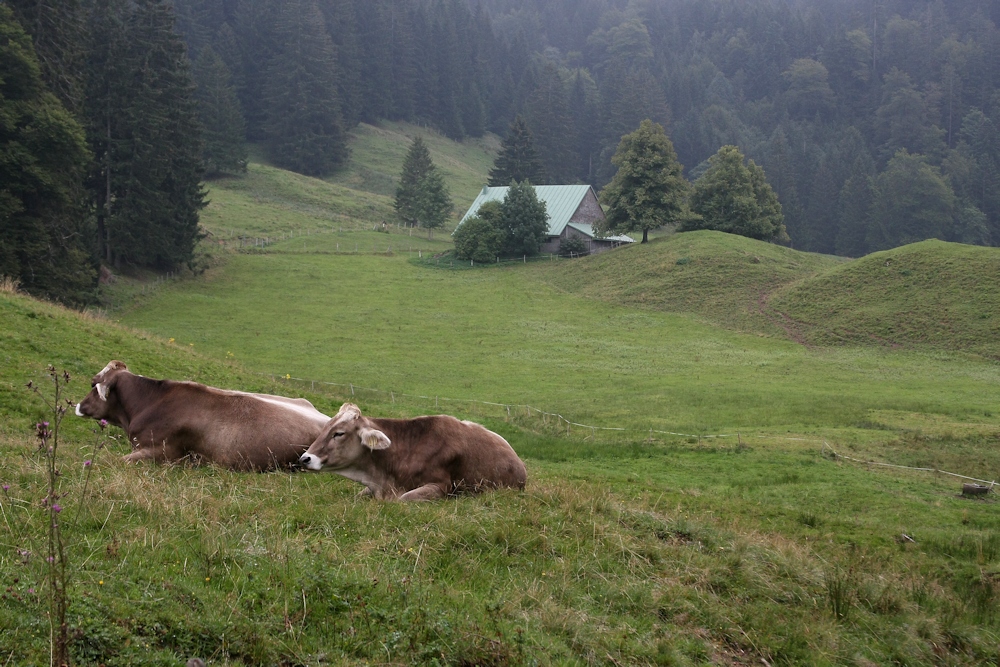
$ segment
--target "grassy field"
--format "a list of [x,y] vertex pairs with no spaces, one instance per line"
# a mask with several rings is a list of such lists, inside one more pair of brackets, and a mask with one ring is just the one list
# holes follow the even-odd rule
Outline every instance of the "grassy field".
[[[615,440],[558,436],[518,426],[517,421],[479,417],[509,439],[529,466],[529,490],[415,506],[390,505],[357,498],[357,485],[332,475],[239,474],[208,467],[129,467],[117,460],[128,448],[117,441],[95,455],[92,423],[71,418],[64,433],[63,478],[72,570],[72,652],[78,664],[169,665],[198,654],[213,664],[669,664],[965,664],[990,664],[998,659],[996,576],[1000,576],[1000,521],[995,502],[962,500],[952,480],[921,473],[869,469],[828,459],[813,443],[766,437],[711,443],[678,438]],[[39,538],[46,514],[32,502],[45,486],[40,455],[28,435],[45,413],[21,384],[40,379],[49,360],[74,372],[71,397],[84,395],[87,377],[113,356],[127,358],[139,372],[309,397],[327,412],[335,409],[347,391],[310,392],[274,383],[237,363],[202,357],[182,340],[168,341],[16,296],[0,295],[0,330],[6,362],[0,369],[0,405],[6,417],[0,442],[0,476],[5,484],[0,575],[7,591],[0,600],[0,647],[10,664],[44,664],[49,649],[41,562]],[[895,447],[911,453],[968,446],[984,434],[968,424],[946,437],[900,431]],[[411,408],[370,395],[355,397],[367,412],[405,415]],[[84,458],[95,460],[88,497],[80,498]]]
[[[398,416],[445,412],[480,421],[505,436],[528,465],[528,489],[412,506],[364,501],[353,482],[327,474],[239,474],[211,467],[123,465],[120,440],[97,452],[93,423],[71,417],[65,424],[61,478],[72,578],[70,620],[74,661],[90,665],[176,665],[197,654],[213,665],[921,665],[988,665],[1000,663],[1000,510],[993,496],[974,501],[959,496],[961,480],[940,474],[855,464],[830,454],[995,478],[1000,465],[999,367],[990,356],[990,317],[971,330],[962,323],[976,308],[952,308],[951,327],[969,332],[958,352],[939,336],[901,338],[895,346],[867,336],[824,338],[821,299],[860,300],[900,320],[950,304],[991,302],[947,271],[920,286],[927,302],[889,310],[903,287],[876,273],[896,256],[847,263],[717,233],[668,235],[652,243],[586,259],[451,270],[448,236],[370,231],[390,206],[391,182],[414,127],[390,125],[354,131],[351,167],[326,183],[254,164],[246,178],[215,182],[206,221],[218,260],[205,274],[154,282],[125,277],[109,288],[108,318],[83,315],[0,291],[0,441],[0,521],[0,662],[45,665],[49,655],[44,554],[44,461],[30,435],[46,412],[23,384],[43,378],[48,362],[72,372],[71,398],[83,397],[90,376],[116,357],[143,375],[307,397],[329,415],[349,399],[371,415]],[[473,198],[490,162],[482,145],[427,141],[452,186],[466,180]],[[914,247],[927,274],[938,256],[988,269],[994,255],[960,256],[964,246],[925,244]],[[841,307],[835,329],[880,333],[865,309]],[[269,238],[267,247],[240,248],[239,235]],[[85,498],[83,460],[95,461]]]

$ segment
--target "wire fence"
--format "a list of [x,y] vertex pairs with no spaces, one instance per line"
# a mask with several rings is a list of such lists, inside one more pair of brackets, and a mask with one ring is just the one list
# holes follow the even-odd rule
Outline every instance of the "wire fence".
[[361,386],[350,383],[338,383],[294,377],[289,374],[283,375],[264,374],[276,381],[292,381],[310,385],[310,390],[315,391],[317,387],[337,387],[345,394],[355,397],[361,392],[388,397],[394,405],[397,399],[413,399],[424,402],[429,406],[432,400],[436,410],[444,403],[454,405],[459,404],[483,406],[496,409],[495,415],[508,419],[514,419],[520,415],[564,426],[567,434],[571,434],[574,427],[595,434],[601,432],[634,433],[656,435],[667,435],[679,437],[701,439],[740,438],[740,433],[708,434],[698,434],[678,432],[649,428],[610,427],[583,423],[570,419],[559,413],[541,409],[528,404],[494,402],[467,398],[458,398],[435,395],[414,394]]
[[388,397],[394,405],[398,399],[414,399],[425,402],[429,406],[432,400],[436,410],[443,404],[458,405],[463,404],[471,406],[476,405],[496,409],[495,415],[510,421],[516,421],[519,416],[541,421],[546,425],[556,424],[556,431],[571,437],[573,428],[589,433],[584,440],[594,437],[598,432],[614,434],[648,434],[650,439],[655,435],[664,435],[698,440],[696,441],[735,438],[741,443],[744,436],[761,438],[822,444],[821,455],[828,456],[834,460],[842,460],[865,465],[940,474],[987,485],[991,493],[996,485],[996,480],[986,480],[935,468],[906,466],[856,458],[838,453],[825,439],[741,433],[695,434],[650,428],[600,426],[574,421],[557,412],[548,411],[526,404],[494,402],[477,399],[447,397],[438,395],[414,394],[361,386],[350,383],[338,383],[294,377],[289,374],[283,375],[263,374],[275,381],[292,381],[309,385],[313,392],[318,387],[335,387],[354,398],[361,392]]

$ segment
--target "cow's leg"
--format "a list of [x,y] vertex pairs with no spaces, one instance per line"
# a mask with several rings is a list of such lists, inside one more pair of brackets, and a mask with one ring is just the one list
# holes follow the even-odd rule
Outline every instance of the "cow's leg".
[[124,462],[135,463],[147,460],[162,463],[180,459],[183,455],[179,448],[164,443],[160,445],[142,447],[123,457]]
[[430,483],[422,486],[402,494],[398,499],[401,501],[413,501],[432,500],[442,498],[447,495],[448,484],[436,483]]

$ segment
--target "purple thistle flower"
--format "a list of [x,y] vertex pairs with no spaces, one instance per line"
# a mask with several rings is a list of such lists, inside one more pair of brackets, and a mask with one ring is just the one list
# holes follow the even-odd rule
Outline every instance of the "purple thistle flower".
[[26,591],[30,594],[34,594],[35,592],[36,591],[32,588],[30,588]]
[[92,461],[89,459],[87,460],[85,460],[83,464],[85,468],[86,467],[90,467],[92,465]]
[[58,504],[54,503],[52,506],[52,510],[57,513],[61,512],[62,507]]
[[10,489],[9,485],[5,484],[2,487],[3,491],[6,492]]
[[102,418],[99,422],[100,427],[103,429],[107,427],[109,423],[107,420],[103,419]]

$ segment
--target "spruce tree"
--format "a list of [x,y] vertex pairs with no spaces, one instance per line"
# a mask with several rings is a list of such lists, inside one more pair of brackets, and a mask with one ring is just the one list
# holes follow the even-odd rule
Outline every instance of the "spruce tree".
[[551,63],[541,68],[536,77],[537,85],[527,101],[527,113],[534,140],[538,148],[545,171],[554,183],[565,183],[572,180],[576,165],[575,158],[576,130],[569,109],[565,86],[557,68]]
[[174,31],[171,6],[160,0],[108,1],[100,4],[93,17],[88,109],[89,137],[96,160],[91,178],[91,190],[98,223],[98,239],[103,258],[119,267],[125,264],[167,270],[191,263],[199,236],[198,213],[204,205],[200,133],[196,105],[184,45]]
[[444,224],[453,207],[448,190],[442,176],[433,163],[429,152],[421,137],[417,136],[413,140],[404,160],[395,199],[394,206],[401,221],[408,226],[420,226],[428,229],[428,233]]
[[210,46],[202,50],[193,66],[193,76],[197,86],[196,95],[200,120],[203,128],[203,161],[208,174],[246,172],[247,150],[245,140],[245,125],[235,90],[231,83],[231,75],[224,61]]
[[75,304],[89,301],[96,286],[96,271],[86,244],[84,211],[80,207],[80,186],[88,157],[83,130],[55,96],[44,85],[31,40],[14,18],[11,9],[0,3],[0,167],[0,276],[15,277],[29,293]]
[[508,134],[502,142],[497,156],[489,173],[489,186],[506,186],[512,182],[527,181],[535,185],[545,184],[546,180],[544,169],[536,151],[532,135],[523,118],[519,114],[510,125]]
[[608,206],[605,220],[598,232],[620,233],[642,231],[642,243],[648,242],[648,232],[667,224],[676,223],[680,218],[689,187],[671,142],[660,125],[647,119],[642,121],[638,129],[622,137],[612,161],[618,169],[611,181],[601,192],[601,201]]
[[501,205],[501,226],[504,232],[503,255],[516,257],[537,255],[548,234],[548,215],[545,202],[538,199],[536,191],[528,181],[511,184]]
[[268,154],[277,166],[311,176],[325,176],[347,160],[348,153],[337,94],[336,64],[333,44],[325,30],[323,18],[314,0],[291,0],[284,4],[276,30],[281,50],[268,69],[268,81],[265,87],[267,118],[265,126]]

